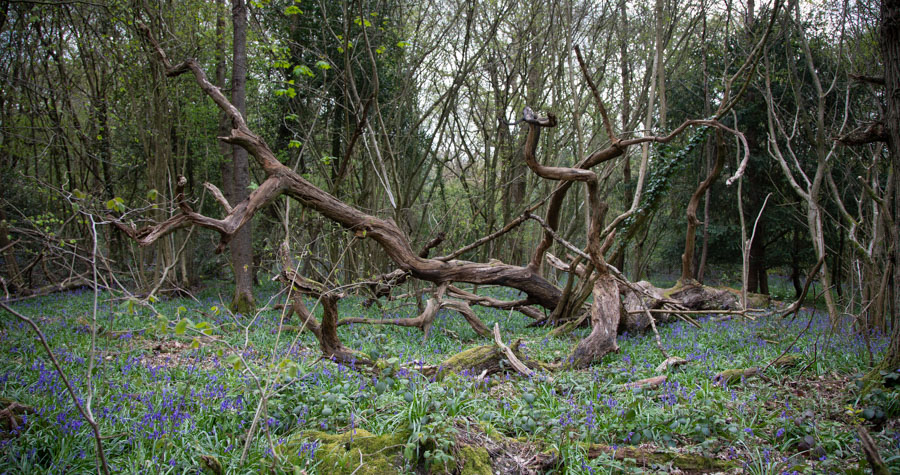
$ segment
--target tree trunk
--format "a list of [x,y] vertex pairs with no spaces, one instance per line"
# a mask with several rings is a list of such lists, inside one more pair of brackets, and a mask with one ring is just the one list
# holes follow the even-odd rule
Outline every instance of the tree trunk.
[[5,264],[6,264],[8,277],[7,285],[12,285],[14,290],[18,290],[24,287],[24,283],[16,259],[14,251],[14,246],[8,239],[7,219],[4,211],[0,207],[0,249],[3,249]]
[[[620,42],[619,46],[620,52],[620,67],[622,87],[621,122],[622,130],[628,130],[632,113],[631,108],[631,69],[629,61],[628,45],[630,38],[628,34],[628,21],[626,0],[619,0],[619,30]],[[626,151],[623,158],[623,181],[625,185],[624,202],[626,206],[630,206],[634,198],[634,190],[631,171],[630,154]],[[611,264],[620,270],[625,271],[625,256],[628,249],[624,249],[617,254]]]
[[[235,279],[235,293],[231,305],[233,311],[246,314],[253,311],[255,304],[252,287],[253,281],[253,258],[251,224],[248,222],[235,233],[230,246],[232,263]],[[232,103],[246,118],[246,87],[247,65],[246,40],[247,28],[247,8],[244,0],[234,0],[232,12],[233,26],[233,60],[232,83]],[[242,147],[234,145],[232,154],[233,160],[233,198],[235,202],[241,202],[249,196],[249,169],[248,152]]]
[[[695,274],[693,269],[696,232],[696,228],[699,223],[696,214],[700,201],[701,197],[706,196],[709,189],[721,173],[724,165],[724,152],[720,146],[717,150],[715,164],[707,177],[698,187],[690,198],[687,208],[687,226],[684,252],[682,255],[682,269],[680,281],[684,284],[694,281]],[[717,131],[716,138],[718,144],[722,145],[721,133]]]
[[597,279],[593,288],[593,302],[591,306],[591,320],[592,332],[576,346],[571,357],[571,363],[576,367],[586,367],[606,354],[619,350],[616,341],[618,327],[621,316],[621,303],[617,283],[611,274],[604,272]]
[[798,229],[794,228],[792,232],[793,236],[792,240],[791,263],[791,277],[792,284],[795,290],[795,299],[799,299],[802,294],[803,285],[801,279],[800,258],[799,253],[801,248],[800,233]]
[[760,219],[754,238],[750,245],[748,262],[749,267],[747,288],[748,292],[763,293],[763,289],[767,289],[767,276],[765,258],[765,221]]
[[[885,75],[885,96],[887,105],[884,123],[887,130],[889,151],[893,172],[893,224],[890,231],[892,246],[893,275],[892,284],[893,309],[895,313],[900,307],[900,281],[897,277],[897,271],[900,267],[900,251],[898,241],[900,237],[900,168],[900,0],[883,0],[881,7],[881,44]],[[887,369],[900,368],[900,321],[895,314],[892,324],[891,340],[881,367]]]
[[[702,285],[704,281],[708,252],[710,208],[711,191],[708,187],[704,193],[704,214],[702,236],[701,255],[696,269],[695,278]],[[706,2],[701,2],[703,54],[702,64],[704,97],[704,116],[709,117],[711,113],[711,100],[709,88],[708,48],[707,33],[707,17]],[[722,140],[717,133],[715,146],[711,140],[707,141],[704,147],[705,169],[710,171],[713,167],[712,157],[715,152],[717,159],[720,152],[717,148],[722,146]]]

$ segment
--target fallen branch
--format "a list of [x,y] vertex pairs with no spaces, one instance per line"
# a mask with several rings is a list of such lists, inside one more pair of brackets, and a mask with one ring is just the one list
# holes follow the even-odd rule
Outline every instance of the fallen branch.
[[656,372],[660,373],[667,370],[668,368],[672,368],[683,365],[688,363],[688,361],[682,358],[672,356],[674,357],[669,357],[656,367]]
[[588,458],[595,458],[603,456],[608,456],[620,461],[627,462],[638,467],[655,469],[660,466],[669,466],[673,469],[677,469],[687,473],[729,473],[738,466],[733,462],[705,456],[657,450],[651,447],[636,447],[632,446],[616,447],[598,444],[593,444],[588,447],[587,454]]
[[878,452],[878,449],[866,428],[862,426],[858,426],[857,431],[860,441],[862,450],[869,465],[869,467],[874,475],[888,475],[891,473],[881,458]]
[[25,405],[13,400],[5,398],[0,398],[0,404],[3,408],[0,412],[0,429],[10,433],[17,430],[21,424],[23,414],[32,414],[36,412],[32,406]]
[[534,320],[539,320],[544,318],[544,314],[530,305],[536,304],[529,298],[512,301],[504,301],[490,297],[475,294],[451,285],[448,288],[448,293],[452,296],[466,301],[471,304],[492,308],[507,310],[514,310]]
[[59,283],[46,285],[30,291],[28,291],[20,296],[9,298],[2,301],[8,303],[29,299],[54,293],[67,291],[93,285],[93,283],[83,275],[76,275],[65,279]]
[[524,375],[530,377],[535,373],[521,362],[511,349],[502,342],[499,330],[499,324],[495,323],[493,331],[494,342],[506,356],[507,359],[515,370]]
[[652,389],[658,387],[667,380],[667,375],[657,376],[619,385],[617,389],[619,391],[623,391],[631,389]]
[[644,308],[644,312],[649,319],[651,327],[655,337],[655,341],[657,346],[659,350],[663,355],[667,362],[671,357],[665,350],[661,342],[661,339],[658,331],[656,327],[655,320],[649,309]]
[[798,366],[801,357],[790,355],[783,355],[771,361],[763,368],[758,367],[734,369],[725,370],[715,375],[713,379],[715,383],[724,386],[753,376],[760,375],[767,369],[773,366],[781,368],[788,368]]

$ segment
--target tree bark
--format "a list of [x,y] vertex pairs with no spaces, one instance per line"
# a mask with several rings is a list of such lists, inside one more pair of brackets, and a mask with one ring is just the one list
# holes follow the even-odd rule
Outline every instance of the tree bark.
[[0,207],[0,247],[3,253],[9,280],[6,284],[7,286],[12,285],[14,292],[24,287],[24,281],[21,277],[21,275],[15,255],[14,250],[15,243],[8,240],[8,232],[7,219],[4,211]]
[[[235,280],[235,293],[231,305],[232,311],[246,314],[252,312],[255,306],[253,291],[253,257],[251,223],[249,223],[236,230],[231,243],[231,257]],[[232,103],[242,116],[246,116],[246,88],[247,62],[246,41],[248,12],[244,0],[234,0],[232,9],[233,37]],[[248,153],[242,146],[234,145],[232,154],[233,172],[233,202],[240,202],[248,198],[249,190],[249,168]]]
[[720,132],[717,132],[716,139],[720,147],[717,147],[715,164],[705,180],[701,183],[691,196],[687,208],[687,226],[684,252],[682,255],[682,270],[680,280],[684,285],[695,280],[695,273],[693,268],[696,233],[696,228],[700,223],[697,217],[697,209],[701,199],[704,195],[708,197],[707,193],[712,184],[717,180],[724,166],[724,152],[721,148],[722,141],[720,136]]
[[591,306],[591,316],[592,332],[576,346],[571,357],[573,367],[584,367],[601,358],[606,354],[619,350],[616,341],[618,327],[621,314],[621,304],[617,285],[612,275],[607,272],[598,278],[593,289],[593,302]]
[[[886,120],[884,120],[887,130],[889,153],[893,170],[893,224],[890,228],[890,236],[893,243],[892,256],[894,274],[892,288],[894,311],[900,310],[900,279],[897,275],[897,271],[900,267],[900,251],[898,241],[900,237],[900,220],[897,219],[900,214],[900,0],[883,0],[881,7],[881,44],[885,75]],[[881,366],[886,369],[900,368],[900,320],[894,315],[890,343]]]

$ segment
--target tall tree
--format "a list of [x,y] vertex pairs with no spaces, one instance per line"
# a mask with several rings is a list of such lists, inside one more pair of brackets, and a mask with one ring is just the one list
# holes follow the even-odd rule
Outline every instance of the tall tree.
[[891,186],[893,194],[893,220],[890,235],[893,246],[893,283],[892,287],[894,312],[893,325],[890,344],[886,352],[882,367],[892,369],[900,367],[900,320],[896,312],[900,311],[900,282],[897,272],[900,267],[900,250],[898,250],[898,239],[900,239],[900,222],[897,218],[900,213],[900,0],[883,0],[881,8],[881,46],[883,57],[886,106],[886,116],[884,122],[887,134],[887,142],[893,173]]
[[[232,264],[235,280],[235,293],[231,306],[233,311],[244,313],[251,312],[255,305],[252,286],[253,282],[253,257],[251,224],[249,221],[235,233],[230,245]],[[233,39],[232,103],[246,118],[246,98],[247,54],[246,47],[248,10],[244,0],[234,0],[232,9]],[[250,178],[248,152],[242,147],[235,145],[232,150],[232,198],[235,204],[245,200],[249,195]]]

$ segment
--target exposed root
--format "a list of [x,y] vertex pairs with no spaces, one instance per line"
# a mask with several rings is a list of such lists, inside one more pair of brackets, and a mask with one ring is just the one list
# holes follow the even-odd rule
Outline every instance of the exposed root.
[[601,275],[594,284],[593,291],[593,302],[591,308],[591,318],[592,332],[583,340],[576,345],[571,356],[571,364],[577,368],[585,367],[595,362],[599,362],[602,357],[611,352],[619,351],[616,339],[621,313],[621,305],[616,282],[611,274],[607,273]]

